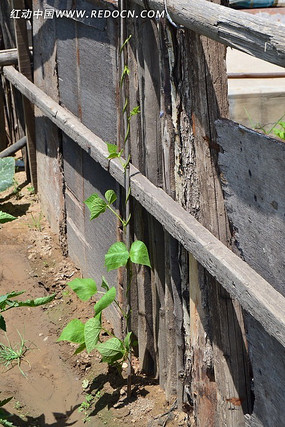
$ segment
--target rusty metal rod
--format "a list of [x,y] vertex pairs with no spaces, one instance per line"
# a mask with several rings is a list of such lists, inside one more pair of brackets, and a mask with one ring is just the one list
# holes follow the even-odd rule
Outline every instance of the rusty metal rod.
[[269,72],[265,73],[228,73],[227,75],[229,79],[258,79],[277,78],[285,78],[285,72]]

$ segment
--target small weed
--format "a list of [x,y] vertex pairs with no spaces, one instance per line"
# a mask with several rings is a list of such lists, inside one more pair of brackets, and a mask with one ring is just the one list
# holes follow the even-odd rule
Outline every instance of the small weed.
[[16,401],[14,405],[14,407],[17,411],[21,411],[19,410],[23,409],[24,405],[19,401]]
[[33,216],[35,215],[31,214],[32,220],[32,222],[28,224],[29,228],[32,229],[42,232],[43,229],[42,226],[41,222],[43,218],[43,216],[42,212],[37,216]]
[[274,134],[278,136],[281,139],[285,140],[285,121],[283,121],[279,120],[277,124],[278,126],[279,124],[279,129],[278,127],[274,127],[273,130]]
[[27,189],[30,194],[33,195],[35,194],[35,190],[33,186],[28,186]]
[[15,196],[17,200],[21,199],[23,196],[21,192],[21,189],[20,189],[18,181],[14,178],[13,185],[13,193]]
[[81,404],[78,410],[78,412],[79,412],[84,414],[83,423],[90,422],[90,408],[94,400],[94,396],[91,394],[86,394],[85,399]]
[[[25,341],[18,331],[19,336],[20,336],[21,341],[20,339],[20,344],[17,348],[12,346],[7,337],[8,345],[6,345],[2,343],[0,343],[0,364],[7,368],[9,368],[15,361],[17,364],[19,369],[22,374],[22,375],[26,377],[26,375],[21,368],[21,363],[24,359],[24,356],[26,352],[29,348],[27,346]],[[28,360],[26,362],[29,364]]]
[[69,297],[71,294],[69,290],[68,289],[63,291],[62,292],[62,296],[65,297]]

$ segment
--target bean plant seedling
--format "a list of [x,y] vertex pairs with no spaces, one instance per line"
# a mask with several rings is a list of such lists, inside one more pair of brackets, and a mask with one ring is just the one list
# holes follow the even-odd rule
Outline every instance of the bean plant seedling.
[[[131,331],[129,330],[130,306],[125,311],[116,298],[116,288],[109,285],[103,276],[101,286],[105,291],[102,297],[95,303],[93,316],[84,323],[77,319],[73,319],[63,330],[58,341],[64,340],[79,344],[75,353],[85,350],[89,353],[95,349],[99,352],[103,361],[111,365],[115,364],[121,366],[127,359],[129,368],[128,381],[128,397],[130,397],[130,389],[131,367],[130,354],[134,344]],[[136,240],[130,246],[121,241],[113,243],[105,255],[105,266],[108,272],[124,267],[127,271],[127,283],[126,296],[128,300],[132,277],[132,264],[136,264],[151,267],[147,247],[142,241]],[[88,198],[85,203],[90,211],[90,220],[97,218],[107,210],[110,210],[121,224],[124,231],[128,230],[131,214],[125,219],[119,215],[114,206],[117,199],[116,193],[111,189],[105,192],[104,199],[95,193]],[[126,177],[127,184],[126,205],[128,211],[130,193],[129,176],[128,172],[131,156],[127,154],[127,159],[123,161],[122,156],[130,134],[130,122],[133,117],[141,112],[138,105],[128,112],[128,100],[126,98],[122,112],[125,118],[125,135],[123,139],[124,148],[120,149],[117,145],[106,143],[110,160],[117,158],[121,161]],[[119,309],[123,318],[125,319],[126,331],[124,339],[120,339],[111,331],[105,329],[102,325],[102,311],[114,303]],[[82,301],[87,301],[97,293],[97,285],[93,279],[89,278],[73,280],[68,284]],[[125,63],[122,73],[120,83],[120,88],[131,71]],[[107,341],[102,340],[101,331],[107,333],[108,337]],[[132,37],[128,37],[121,48],[121,53],[127,44]],[[129,148],[125,151],[129,154]]]
[[[111,288],[103,276],[101,286],[105,291],[104,295],[94,304],[94,316],[89,319],[85,324],[78,319],[73,319],[63,330],[58,340],[70,341],[79,345],[76,353],[86,349],[88,353],[95,349],[102,355],[102,361],[112,364],[122,364],[128,357],[132,344],[131,331],[127,334],[124,340],[119,339],[114,333],[103,328],[102,323],[102,311],[108,307],[113,303],[119,308],[123,317],[127,319],[127,314],[116,299],[116,289],[113,285]],[[112,245],[105,255],[105,266],[108,272],[126,266],[131,263],[143,265],[150,267],[150,263],[148,251],[145,245],[142,241],[138,240],[132,243],[129,252],[124,242],[117,242]],[[113,190],[108,190],[105,194],[105,200],[101,198],[96,194],[89,197],[85,202],[90,211],[91,215],[90,220],[96,218],[108,208],[114,213],[114,209],[110,206],[116,201],[117,197]],[[82,301],[87,301],[97,293],[97,285],[93,279],[89,278],[77,278],[68,283],[69,287],[73,290]],[[106,341],[102,343],[100,335],[102,331],[106,332],[110,338]],[[125,227],[126,222],[115,212],[116,216]]]

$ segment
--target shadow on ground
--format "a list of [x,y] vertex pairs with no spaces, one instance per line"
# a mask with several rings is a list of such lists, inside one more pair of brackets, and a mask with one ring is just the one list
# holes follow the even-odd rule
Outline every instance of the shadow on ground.
[[9,422],[18,427],[65,427],[74,425],[77,421],[72,422],[68,422],[69,417],[73,414],[80,405],[76,405],[69,410],[65,413],[53,413],[54,417],[55,417],[56,421],[52,423],[47,423],[45,420],[45,415],[43,414],[38,417],[25,416],[25,419],[22,419],[21,417],[14,414],[11,414],[1,407],[3,413]]
[[[101,374],[94,378],[88,390],[88,393],[97,395],[99,394],[100,396],[95,405],[93,410],[89,416],[94,417],[95,416],[106,407],[109,409],[115,406],[118,410],[135,401],[140,397],[145,397],[149,392],[143,387],[147,385],[158,385],[158,380],[138,375],[132,375],[132,393],[130,398],[126,397],[126,393],[122,395],[121,390],[122,392],[123,387],[127,385],[127,379],[123,378],[117,367],[109,367],[107,374]],[[110,391],[103,388],[108,382],[110,385]]]

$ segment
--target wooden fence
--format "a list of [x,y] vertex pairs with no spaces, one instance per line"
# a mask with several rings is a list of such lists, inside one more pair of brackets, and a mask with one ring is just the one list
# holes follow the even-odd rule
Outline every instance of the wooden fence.
[[[138,337],[141,368],[158,377],[168,396],[177,395],[180,407],[194,417],[197,426],[282,425],[284,417],[284,393],[285,379],[284,350],[285,341],[284,266],[284,174],[285,147],[283,143],[224,119],[227,115],[227,90],[224,43],[283,66],[285,26],[274,27],[240,12],[200,0],[191,3],[167,2],[167,9],[173,20],[186,28],[175,28],[165,20],[157,21],[141,18],[123,21],[62,18],[57,20],[33,19],[34,84],[11,66],[3,68],[3,76],[35,106],[35,120],[39,193],[46,213],[72,256],[87,273],[100,280],[103,254],[120,234],[116,222],[108,215],[91,224],[81,202],[94,191],[101,194],[110,187],[123,194],[125,181],[120,161],[108,159],[105,141],[116,143],[123,134],[119,91],[121,30],[132,35],[126,54],[130,73],[127,93],[131,107],[139,105],[142,113],[131,122],[130,136],[132,209],[135,213],[132,234],[148,243],[153,269],[144,268],[136,272],[136,285],[132,290],[132,329]],[[116,9],[116,5],[77,0],[76,7],[81,10]],[[33,9],[56,7],[68,10],[71,6],[68,1],[36,0]],[[164,2],[149,0],[148,7],[163,10]],[[120,292],[124,277],[112,276]],[[140,15],[142,3],[130,5]],[[115,327],[119,318],[117,313],[112,313]]]

